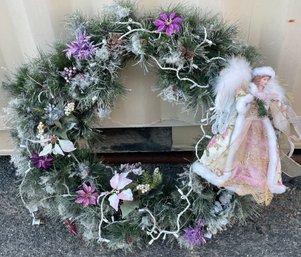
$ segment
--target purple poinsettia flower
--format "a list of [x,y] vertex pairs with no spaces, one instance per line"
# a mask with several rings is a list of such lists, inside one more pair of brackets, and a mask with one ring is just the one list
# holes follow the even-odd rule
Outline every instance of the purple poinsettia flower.
[[192,246],[201,246],[205,244],[206,242],[204,234],[204,228],[205,222],[203,219],[199,221],[199,223],[194,227],[189,227],[184,229],[185,234],[184,235],[184,239]]
[[46,170],[50,168],[52,164],[53,159],[52,157],[48,155],[44,156],[39,156],[39,154],[35,152],[33,152],[31,157],[29,158],[34,166],[39,169],[46,169]]
[[85,209],[88,205],[96,205],[97,196],[98,197],[99,195],[96,191],[95,193],[96,188],[95,185],[89,186],[88,185],[84,183],[82,189],[75,192],[79,196],[75,201],[76,203],[81,204],[82,204]]
[[92,42],[90,40],[91,37],[87,35],[85,31],[84,32],[80,32],[76,35],[76,39],[67,45],[68,49],[64,50],[68,59],[71,59],[72,56],[77,59],[82,60],[86,60],[92,58],[96,51],[96,49]]
[[167,35],[167,36],[171,36],[174,33],[179,32],[180,28],[179,24],[176,24],[183,21],[183,18],[177,17],[175,17],[176,13],[172,12],[169,16],[165,13],[160,14],[160,18],[162,19],[158,19],[154,21],[153,20],[153,24],[158,27],[157,28],[156,31],[159,32],[166,30],[165,31]]

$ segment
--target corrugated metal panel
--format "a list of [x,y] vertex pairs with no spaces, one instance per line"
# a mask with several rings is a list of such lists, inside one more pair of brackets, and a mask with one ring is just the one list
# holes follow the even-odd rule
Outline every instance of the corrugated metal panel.
[[[185,4],[199,7],[205,10],[222,14],[225,20],[237,23],[241,30],[241,38],[258,47],[265,58],[264,64],[273,66],[281,79],[287,83],[287,89],[297,100],[292,104],[297,113],[301,115],[301,101],[297,101],[301,93],[301,65],[299,61],[301,57],[301,1],[295,0],[256,0],[252,1],[246,0],[186,0]],[[28,58],[35,56],[38,48],[45,50],[49,48],[49,44],[55,40],[64,38],[65,31],[62,25],[67,16],[76,10],[80,10],[88,15],[100,12],[104,4],[108,5],[114,1],[84,0],[46,0],[42,1],[28,0],[1,0],[0,5],[0,30],[1,34],[0,47],[0,75],[2,79],[6,70],[14,71],[15,67],[22,63]],[[145,78],[139,68],[130,66],[122,75],[122,79],[131,90],[125,99],[120,99],[110,118],[105,121],[104,126],[111,127],[130,126],[134,127],[153,126],[190,126],[198,123],[194,114],[187,115],[181,112],[180,106],[174,107],[160,100],[150,88],[156,78],[151,73]],[[151,1],[141,0],[139,6],[141,12],[157,9],[161,6],[167,6],[171,4],[176,4],[177,1],[168,0],[163,2],[158,0]],[[7,129],[1,121],[0,126],[0,144],[1,153],[9,153],[11,146],[1,143],[7,140]],[[8,99],[1,88],[0,95],[0,109],[6,105]],[[138,115],[133,116],[129,114],[133,108]],[[131,79],[131,73],[139,74],[135,79]],[[179,137],[185,133],[178,133]]]

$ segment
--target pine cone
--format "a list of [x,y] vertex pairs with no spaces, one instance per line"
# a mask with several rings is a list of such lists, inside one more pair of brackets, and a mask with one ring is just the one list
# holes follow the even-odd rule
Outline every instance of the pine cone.
[[195,55],[195,53],[194,52],[187,49],[183,47],[179,49],[180,52],[182,57],[188,61],[192,61]]
[[114,51],[121,47],[123,44],[124,46],[125,40],[123,39],[118,39],[124,34],[120,33],[109,33],[109,36],[107,40],[107,47],[110,51]]

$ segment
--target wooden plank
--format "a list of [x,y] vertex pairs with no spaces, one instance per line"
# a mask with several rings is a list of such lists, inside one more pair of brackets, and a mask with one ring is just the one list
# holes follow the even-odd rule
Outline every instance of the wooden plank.
[[[173,163],[190,164],[196,160],[195,153],[192,151],[180,151],[176,152],[163,152],[157,153],[159,152],[139,153],[105,153],[99,154],[99,158],[105,163],[110,164],[114,164],[135,163],[139,162],[144,163],[168,163],[172,164]],[[296,149],[292,157],[297,163],[301,164],[301,149]]]
[[99,154],[99,158],[105,163],[110,164],[114,164],[135,163],[139,162],[144,163],[176,163],[187,164],[192,163],[194,159],[195,161],[195,156],[194,152],[190,151],[183,151],[185,152],[179,151],[181,152],[148,152],[140,153],[134,152],[136,153],[105,153]]
[[152,152],[170,151],[172,146],[172,127],[159,127],[155,128],[151,127],[152,128],[118,128],[102,129],[102,135],[103,137],[101,143],[95,141],[95,144],[93,146],[93,150],[100,153],[107,152]]

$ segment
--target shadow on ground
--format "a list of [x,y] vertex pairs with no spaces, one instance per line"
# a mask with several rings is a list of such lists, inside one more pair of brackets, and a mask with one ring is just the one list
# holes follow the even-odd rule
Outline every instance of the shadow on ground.
[[[247,256],[254,257],[258,256],[275,257],[285,257],[283,256],[296,257],[301,256],[301,178],[293,179],[285,178],[285,183],[289,188],[287,193],[275,197],[271,205],[263,209],[260,218],[250,221],[244,226],[235,226],[216,236],[201,249],[192,253],[186,250],[180,249],[178,247],[168,248],[163,245],[159,244],[154,245],[143,250],[138,250],[127,255],[133,257],[155,257],[159,256],[180,257],[196,256],[217,257],[243,257]],[[64,227],[59,223],[52,219],[48,218],[45,225],[37,227],[31,225],[31,218],[22,203],[18,195],[18,183],[13,166],[9,162],[9,157],[0,157],[0,226],[1,230],[0,239],[0,256],[13,257],[61,257],[82,256],[119,257],[126,256],[121,252],[112,252],[101,249],[96,244],[92,245],[88,245],[78,237],[77,238],[71,237]]]

